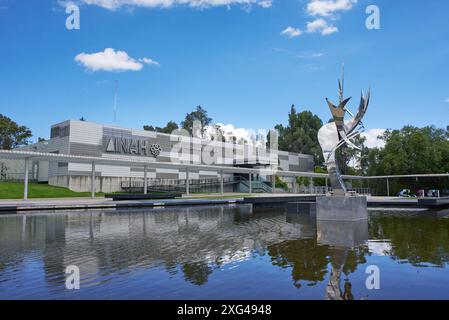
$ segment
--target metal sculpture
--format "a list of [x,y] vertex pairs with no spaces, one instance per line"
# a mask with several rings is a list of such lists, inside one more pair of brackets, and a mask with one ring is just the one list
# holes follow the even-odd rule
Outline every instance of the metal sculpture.
[[[328,170],[330,182],[334,195],[344,195],[348,192],[340,173],[337,160],[337,149],[348,146],[360,150],[351,140],[353,138],[359,135],[363,132],[364,128],[362,120],[368,108],[370,97],[370,89],[365,96],[362,90],[358,113],[354,116],[352,112],[345,107],[351,98],[344,99],[344,66],[342,78],[339,82],[339,105],[336,106],[326,98],[326,101],[333,117],[334,121],[323,126],[318,133],[318,139],[323,152],[324,159]],[[347,112],[352,117],[348,120],[344,120]]]

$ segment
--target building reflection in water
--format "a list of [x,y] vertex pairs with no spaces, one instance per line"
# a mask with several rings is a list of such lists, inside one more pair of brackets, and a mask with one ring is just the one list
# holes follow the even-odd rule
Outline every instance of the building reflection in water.
[[366,263],[366,256],[370,254],[370,248],[380,248],[379,244],[385,244],[383,253],[394,259],[406,260],[415,265],[429,263],[442,267],[449,259],[449,219],[411,219],[377,216],[370,218],[368,235],[368,221],[363,221],[352,223],[316,222],[314,217],[271,210],[253,211],[251,206],[172,208],[149,210],[87,212],[73,212],[69,214],[48,214],[4,216],[0,217],[0,283],[14,282],[17,275],[13,270],[24,270],[30,259],[42,265],[46,285],[53,290],[64,290],[65,266],[76,265],[80,267],[83,287],[96,286],[113,280],[118,275],[130,274],[136,270],[161,269],[172,275],[181,274],[186,281],[196,286],[202,286],[208,283],[211,274],[227,265],[259,257],[266,257],[272,266],[290,271],[293,285],[297,288],[315,285],[320,282],[327,282],[326,299],[353,299],[352,286],[347,277],[356,271],[358,265]]

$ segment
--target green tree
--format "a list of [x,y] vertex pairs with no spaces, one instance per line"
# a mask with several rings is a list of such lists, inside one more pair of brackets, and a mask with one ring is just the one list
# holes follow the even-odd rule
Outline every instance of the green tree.
[[281,177],[277,176],[276,175],[275,182],[276,188],[279,188],[285,190],[283,191],[288,191],[289,187],[287,183],[284,181],[283,181]]
[[179,127],[176,122],[170,121],[165,125],[167,126],[163,127],[154,127],[150,125],[144,125],[143,128],[144,130],[149,131],[153,131],[163,133],[170,134],[175,130],[179,129]]
[[[363,170],[369,175],[373,176],[443,173],[449,172],[449,150],[448,129],[439,129],[432,126],[421,128],[410,126],[406,126],[399,130],[387,130],[382,137],[385,142],[385,147],[382,149],[370,149],[362,156]],[[416,191],[416,189],[441,189],[448,188],[449,184],[446,179],[430,178],[420,179],[394,179],[390,184],[390,189],[395,193],[402,189],[411,189]],[[381,185],[376,185],[377,191],[384,192],[385,186]]]
[[[326,178],[314,178],[314,185],[317,186],[326,186]],[[327,169],[323,168],[319,166],[316,166],[314,170],[315,173],[319,173],[326,174],[328,173]]]
[[181,125],[182,129],[186,130],[191,134],[193,134],[193,126],[195,121],[197,121],[201,124],[200,133],[203,137],[206,130],[206,127],[210,125],[212,122],[212,118],[209,117],[206,110],[201,107],[203,106],[197,106],[195,111],[192,112],[187,114],[184,121],[181,122]]
[[[285,127],[281,124],[276,125],[275,128],[278,132],[279,136],[279,149],[285,151],[315,155],[314,156],[316,163],[321,165],[324,161],[321,148],[319,144],[317,135],[319,130],[323,124],[322,120],[316,115],[309,111],[297,112],[295,105],[292,105],[288,117],[288,125]],[[269,135],[267,139],[269,141]]]
[[18,124],[9,118],[1,114],[0,115],[0,149],[8,150],[22,145],[26,145],[29,143],[29,139],[32,135],[31,131],[25,126],[18,125]]
[[342,147],[337,150],[337,155],[338,153],[337,159],[339,167],[341,174],[354,175],[360,174],[360,168],[358,171],[357,166],[361,167],[360,166],[361,161],[362,163],[362,158],[364,154],[366,138],[361,136],[357,136],[351,139],[351,140],[355,145],[361,149],[361,151],[351,147],[346,146],[346,145]]

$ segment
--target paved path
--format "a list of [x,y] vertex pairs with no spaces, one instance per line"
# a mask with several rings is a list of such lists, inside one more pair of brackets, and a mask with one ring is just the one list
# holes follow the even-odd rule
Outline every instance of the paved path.
[[[98,209],[110,208],[114,209],[129,208],[144,208],[176,206],[221,205],[241,203],[257,203],[264,204],[275,202],[280,204],[298,200],[293,199],[303,199],[305,201],[314,195],[273,194],[258,194],[248,195],[244,199],[242,194],[237,194],[227,193],[223,199],[218,199],[219,195],[195,195],[195,198],[185,197],[180,199],[162,200],[141,200],[115,201],[105,198],[69,198],[47,199],[13,200],[0,200],[0,213],[10,213],[24,211],[30,211],[45,210],[49,211],[58,210],[75,210]],[[373,207],[406,207],[410,208],[417,207],[433,207],[430,205],[419,204],[417,199],[409,199],[390,197],[368,197],[368,206]],[[443,205],[448,205],[447,201],[434,202]]]
[[0,213],[11,213],[19,211],[52,210],[69,210],[114,208],[118,209],[123,208],[141,208],[146,207],[150,208],[154,207],[175,206],[219,205],[226,204],[234,204],[243,199],[241,198],[211,199],[204,198],[202,199],[183,199],[161,200],[141,200],[119,201],[112,201],[111,199],[101,198],[89,199],[91,198],[74,198],[70,199],[31,199],[26,201],[22,200],[0,200]]

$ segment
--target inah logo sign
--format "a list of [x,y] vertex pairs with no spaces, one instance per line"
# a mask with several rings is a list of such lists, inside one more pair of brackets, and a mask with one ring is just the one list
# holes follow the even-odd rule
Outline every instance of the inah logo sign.
[[161,146],[157,144],[150,144],[149,140],[136,139],[122,138],[110,137],[106,145],[106,152],[115,153],[127,154],[144,155],[151,155],[155,157],[155,158],[159,156],[162,150]]

